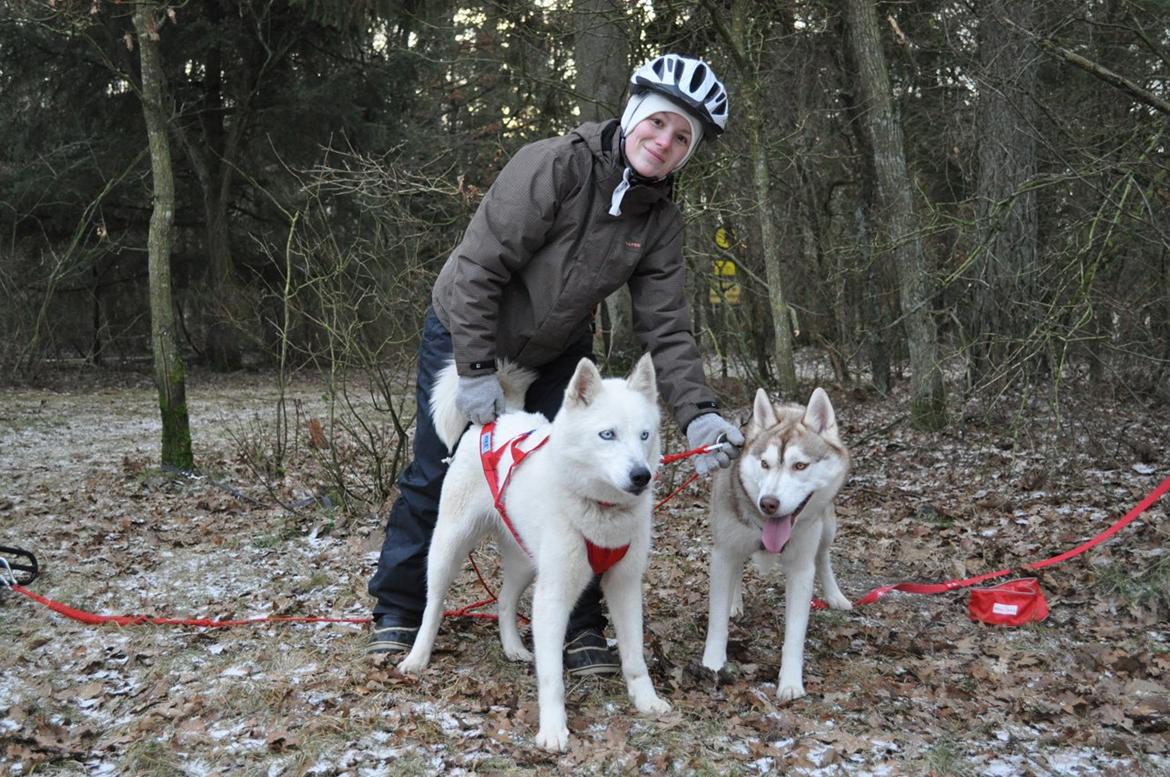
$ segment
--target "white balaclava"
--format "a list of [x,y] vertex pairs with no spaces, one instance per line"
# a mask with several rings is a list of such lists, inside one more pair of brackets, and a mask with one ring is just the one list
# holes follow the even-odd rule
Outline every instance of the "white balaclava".
[[[656,92],[649,91],[633,96],[628,101],[620,122],[623,145],[626,137],[640,122],[655,113],[662,112],[670,112],[682,116],[690,126],[692,134],[691,142],[685,155],[671,172],[677,171],[687,162],[701,141],[703,134],[702,125],[688,112],[677,103]],[[623,173],[623,179],[615,189],[611,201],[610,215],[618,216],[621,212],[620,205],[625,193],[630,187],[629,180],[634,171],[627,165]]]

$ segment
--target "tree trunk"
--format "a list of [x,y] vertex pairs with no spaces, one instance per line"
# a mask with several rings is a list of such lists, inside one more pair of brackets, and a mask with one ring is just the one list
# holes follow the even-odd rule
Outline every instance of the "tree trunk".
[[766,141],[769,136],[758,101],[766,90],[759,51],[752,50],[752,46],[767,37],[756,30],[749,32],[755,3],[737,0],[732,5],[730,29],[724,22],[726,11],[709,0],[704,0],[703,4],[730,53],[740,75],[742,111],[736,121],[745,123],[751,149],[751,167],[756,216],[760,225],[761,245],[774,338],[773,354],[779,391],[787,398],[796,398],[798,392],[790,314],[785,291],[786,284],[781,265],[781,232],[771,207],[771,190]]
[[103,362],[103,353],[104,343],[101,285],[101,274],[99,268],[100,258],[95,258],[91,267],[90,275],[91,279],[91,291],[90,295],[92,332],[90,346],[86,361],[95,366],[100,366]]
[[[626,4],[611,0],[574,0],[572,13],[575,32],[574,57],[576,68],[576,85],[580,118],[585,121],[603,121],[611,119],[617,114],[630,72],[628,39],[626,33]],[[595,328],[594,351],[603,366],[610,365],[612,358],[632,364],[640,348],[634,337],[632,327],[632,303],[628,289],[623,287],[606,298],[603,311],[599,310]]]
[[576,66],[576,86],[581,121],[604,121],[614,117],[619,108],[630,72],[626,9],[628,4],[615,0],[573,0],[572,14],[575,33],[573,54]]
[[774,355],[778,388],[782,396],[791,401],[796,401],[799,389],[795,368],[793,340],[789,309],[785,293],[786,284],[781,267],[781,248],[780,231],[770,207],[771,191],[764,130],[758,115],[749,104],[744,120],[748,122],[752,149],[753,187],[761,232],[761,246],[765,267],[765,275],[774,336]]
[[165,85],[155,16],[156,7],[151,4],[141,3],[135,6],[134,23],[137,34],[142,69],[142,102],[151,156],[153,199],[148,238],[148,263],[154,373],[159,398],[162,426],[161,463],[183,469],[192,469],[193,461],[187,405],[185,397],[185,372],[175,333],[170,273],[171,246],[175,204],[175,193],[167,124],[162,104]]
[[207,247],[211,297],[210,302],[213,318],[207,333],[206,348],[208,363],[213,370],[224,372],[240,369],[242,365],[241,337],[242,333],[240,323],[244,306],[242,302],[243,293],[235,278],[229,229],[226,200],[205,191],[205,208]]
[[[856,144],[856,154],[862,162],[859,178],[861,204],[855,209],[854,217],[857,260],[855,274],[860,280],[859,307],[861,312],[858,324],[863,333],[863,347],[869,366],[873,385],[882,396],[888,395],[893,388],[889,334],[892,327],[887,311],[891,306],[885,303],[890,285],[875,262],[874,251],[875,240],[871,229],[877,208],[875,174],[873,166],[873,154],[869,136],[864,127],[863,115],[857,95],[853,94],[856,84],[840,89],[840,96],[850,128],[850,135]],[[845,53],[848,72],[857,72],[857,67],[847,46]],[[840,32],[843,41],[848,35],[844,25]]]
[[969,331],[973,380],[1011,368],[1013,344],[1029,336],[1029,303],[1035,299],[1035,273],[1038,218],[1035,192],[1027,188],[1036,171],[1036,152],[1033,131],[1035,111],[1032,97],[1036,78],[1035,57],[1031,46],[1020,30],[1032,27],[1033,0],[985,0],[979,25],[979,53],[981,64],[977,136],[979,169],[976,188],[979,249]]
[[943,378],[938,353],[937,330],[930,308],[931,294],[929,277],[904,150],[902,130],[895,114],[874,0],[846,0],[848,43],[857,72],[857,90],[865,128],[872,150],[879,218],[895,267],[911,369],[911,417],[915,427],[929,430],[942,428],[946,422]]
[[[232,106],[232,120],[230,130],[226,124],[228,109],[225,98],[223,77],[224,59],[219,42],[213,42],[206,53],[204,63],[203,105],[200,120],[202,144],[197,147],[189,134],[182,136],[188,141],[187,150],[202,190],[206,232],[208,309],[211,315],[211,322],[206,335],[206,353],[210,368],[222,372],[239,369],[242,365],[240,321],[244,311],[243,294],[236,281],[227,211],[241,134],[248,121],[255,65],[238,67],[235,76],[243,85],[237,84]],[[208,20],[215,27],[223,13],[219,3],[207,3]],[[245,61],[249,61],[249,52],[243,52]]]
[[888,395],[893,389],[890,348],[888,335],[890,328],[882,293],[883,285],[873,255],[873,243],[870,226],[870,207],[861,205],[855,212],[859,266],[864,273],[864,287],[861,294],[862,320],[867,326],[865,345],[873,385],[882,396]]

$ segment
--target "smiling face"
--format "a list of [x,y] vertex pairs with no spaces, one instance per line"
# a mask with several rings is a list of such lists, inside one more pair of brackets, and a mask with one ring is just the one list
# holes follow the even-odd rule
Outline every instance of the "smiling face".
[[638,174],[648,178],[661,179],[670,174],[687,155],[693,141],[691,126],[687,119],[677,113],[661,111],[652,114],[637,124],[627,135],[624,147],[626,157],[630,165]]

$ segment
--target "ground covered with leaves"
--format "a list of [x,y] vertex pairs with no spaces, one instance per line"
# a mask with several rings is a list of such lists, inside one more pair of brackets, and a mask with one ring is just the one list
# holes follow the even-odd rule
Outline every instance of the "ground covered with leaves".
[[[571,751],[556,757],[535,750],[535,678],[530,667],[506,662],[490,620],[447,619],[430,668],[421,678],[406,678],[362,655],[367,634],[362,625],[273,623],[224,629],[171,626],[89,626],[67,619],[13,591],[0,594],[0,767],[7,774],[543,774],[1152,775],[1170,773],[1170,580],[1168,496],[1107,543],[1038,575],[1052,611],[1046,622],[1000,629],[968,620],[966,591],[927,596],[894,593],[854,611],[814,613],[806,648],[806,698],[782,704],[775,698],[784,608],[782,580],[746,571],[744,615],[731,628],[730,670],[718,678],[698,667],[705,631],[708,551],[704,487],[693,487],[655,512],[655,547],[645,583],[646,652],[657,688],[675,709],[661,720],[632,714],[620,679],[593,679],[568,686]],[[91,612],[223,619],[284,615],[368,616],[366,588],[381,539],[384,507],[348,512],[339,508],[321,452],[332,441],[319,383],[296,383],[295,446],[271,472],[258,467],[277,394],[270,376],[192,377],[188,387],[198,476],[158,468],[158,412],[150,381],[140,374],[58,374],[46,388],[0,389],[0,543],[35,551],[44,569],[31,591]],[[933,435],[913,432],[902,412],[904,399],[829,388],[855,466],[840,498],[835,564],[842,589],[855,600],[880,583],[948,580],[1049,558],[1102,532],[1170,474],[1170,409],[1129,398],[1077,395],[1054,404],[1041,398],[995,409],[955,403],[952,429]],[[470,567],[453,592],[451,606],[484,598]],[[495,554],[487,547],[475,555],[489,585],[498,582]],[[665,470],[661,492],[687,475],[684,464]],[[738,387],[736,397],[746,407],[751,387]],[[671,432],[667,452],[683,447]]]

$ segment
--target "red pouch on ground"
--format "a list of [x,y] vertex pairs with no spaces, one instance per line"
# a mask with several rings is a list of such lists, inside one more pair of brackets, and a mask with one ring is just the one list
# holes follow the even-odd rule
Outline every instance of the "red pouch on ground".
[[969,616],[972,620],[994,625],[1007,626],[1015,626],[1044,620],[1050,611],[1036,578],[1021,578],[987,588],[971,589],[969,601]]

